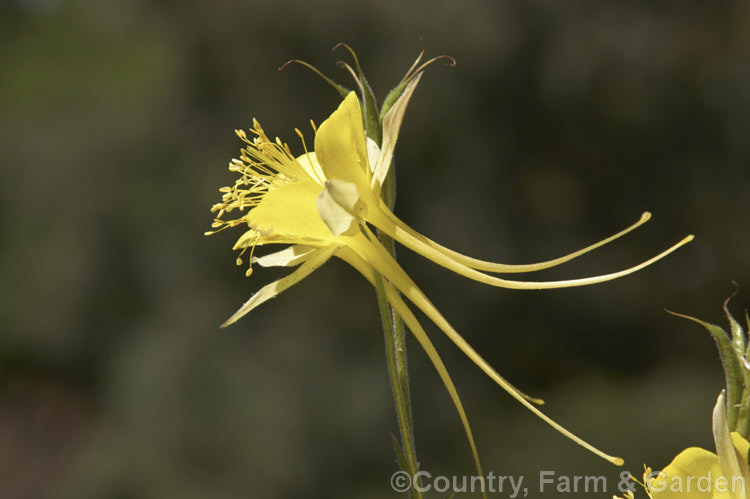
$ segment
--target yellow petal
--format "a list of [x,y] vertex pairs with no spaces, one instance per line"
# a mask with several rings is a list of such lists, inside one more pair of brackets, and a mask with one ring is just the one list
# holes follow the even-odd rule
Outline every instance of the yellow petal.
[[688,236],[673,246],[653,257],[637,265],[624,270],[598,276],[560,281],[519,281],[503,279],[488,275],[462,264],[449,256],[427,244],[407,231],[385,215],[383,210],[372,210],[368,218],[371,223],[405,246],[438,264],[468,278],[493,286],[512,289],[549,289],[581,286],[610,281],[631,274],[661,259],[694,239],[693,235]]
[[325,176],[323,173],[314,151],[311,151],[297,157],[296,159],[297,163],[301,166],[310,177],[322,185],[325,180]]
[[299,181],[277,186],[264,195],[258,206],[249,211],[246,217],[247,223],[257,232],[264,234],[272,234],[279,237],[297,238],[297,242],[304,242],[309,239],[326,240],[331,240],[333,236],[318,214],[316,200],[321,188],[318,184],[311,181],[304,182]]
[[322,123],[318,129],[315,139],[315,153],[326,179],[339,179],[354,183],[363,195],[370,190],[369,181],[370,170],[360,105],[356,95],[353,91],[342,102],[329,118]]
[[316,251],[312,256],[291,274],[265,286],[257,292],[236,312],[220,327],[226,327],[232,324],[261,304],[273,298],[290,287],[299,282],[327,261],[332,255],[337,247],[331,246]]
[[484,476],[475,442],[468,419],[457,391],[447,370],[436,350],[423,329],[414,315],[391,285],[386,283],[387,298],[396,312],[416,338],[430,359],[439,375],[458,413],[471,449],[475,464],[477,476]]
[[235,243],[232,249],[236,250],[252,246],[257,243],[260,236],[255,230],[249,229],[241,235]]
[[382,209],[391,220],[412,236],[444,254],[448,257],[463,265],[477,270],[495,273],[520,273],[537,271],[563,264],[611,242],[623,236],[646,223],[651,217],[650,212],[644,212],[638,221],[613,235],[584,248],[558,258],[542,262],[527,264],[504,264],[473,258],[447,248],[419,233],[398,218],[383,205],[380,205]]
[[[387,298],[389,302],[398,315],[404,322],[422,347],[438,373],[458,413],[473,455],[478,476],[484,476],[470,425],[460,398],[451,378],[443,362],[426,333],[417,319],[392,286],[388,282],[384,282]],[[373,269],[353,251],[347,248],[343,248],[336,254],[341,258],[358,270],[371,284],[375,285]]]
[[[732,495],[727,492],[722,492],[721,484],[716,482],[717,477],[724,477],[717,455],[701,448],[693,447],[684,450],[661,472],[646,483],[650,496],[654,499],[733,499]],[[727,481],[727,490],[731,484]]]
[[334,236],[351,233],[357,230],[358,223],[366,217],[367,207],[360,197],[357,187],[354,183],[335,179],[326,181],[324,188],[316,199],[317,207],[320,217]]
[[747,464],[750,460],[750,442],[747,440],[740,434],[736,432],[732,432],[731,437],[735,448],[736,448],[739,458],[741,464]]
[[279,251],[266,255],[258,257],[253,257],[252,261],[263,267],[272,267],[281,266],[286,267],[299,265],[310,257],[316,249],[312,247],[303,245],[293,245]]
[[[713,414],[712,426],[719,464],[723,473],[726,477],[733,478],[746,479],[747,463],[741,464],[739,455],[729,431],[726,412],[727,412],[725,391],[723,389],[717,399]],[[745,491],[736,491],[732,497],[736,499],[746,499],[747,495],[743,493]],[[746,460],[746,453],[744,457]]]
[[292,235],[286,234],[284,235],[265,232],[261,233],[251,228],[241,235],[234,245],[232,249],[237,250],[254,246],[261,246],[269,244],[288,244],[293,245],[304,241],[306,246],[321,247],[329,245],[331,240],[324,240],[309,238],[305,238],[298,235]]
[[622,459],[606,454],[579,438],[547,416],[524,397],[522,393],[494,370],[445,319],[397,263],[379,243],[374,244],[363,235],[359,234],[355,237],[349,238],[349,246],[364,260],[385,277],[397,289],[421,310],[481,369],[503,389],[541,419],[561,433],[590,451],[611,462],[618,465],[624,464]]
[[381,155],[381,151],[379,145],[373,140],[366,136],[366,145],[368,156],[368,162],[372,171],[375,168]]
[[737,432],[732,432],[731,437],[736,450],[740,466],[746,487],[750,487],[750,442]]

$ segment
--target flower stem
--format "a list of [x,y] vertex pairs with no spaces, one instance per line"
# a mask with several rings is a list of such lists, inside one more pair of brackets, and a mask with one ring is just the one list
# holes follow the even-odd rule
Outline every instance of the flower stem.
[[[376,288],[380,312],[385,336],[387,361],[401,439],[401,449],[406,470],[411,477],[415,477],[418,470],[414,436],[409,385],[404,323],[391,307],[387,300],[382,276],[375,271]],[[395,204],[395,169],[392,163],[381,192],[381,196],[388,207],[392,210]],[[390,236],[378,230],[378,236],[395,261],[396,257],[394,241]],[[418,483],[413,483],[410,489],[410,495],[412,499],[423,499],[423,494],[420,487],[413,487]]]
[[[376,272],[375,277],[378,301],[384,333],[386,350],[386,358],[393,395],[401,440],[401,447],[406,467],[405,471],[412,477],[416,475],[418,468],[414,441],[406,359],[403,322],[394,314],[386,298],[382,276]],[[424,496],[412,486],[409,493],[413,499],[420,499]]]

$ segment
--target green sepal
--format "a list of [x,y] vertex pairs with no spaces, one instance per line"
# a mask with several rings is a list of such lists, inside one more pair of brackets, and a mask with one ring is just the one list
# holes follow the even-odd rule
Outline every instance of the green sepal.
[[351,91],[350,89],[332,81],[328,83],[338,92],[342,98],[346,98],[346,97]]
[[362,106],[364,123],[366,136],[373,140],[380,146],[382,143],[382,123],[378,112],[377,105],[372,89],[358,65],[357,66],[362,86],[360,89],[362,94],[363,100]]
[[289,65],[295,63],[307,68],[317,75],[336,90],[340,94],[342,98],[346,98],[346,97],[351,91],[351,90],[337,83],[330,78],[326,76],[319,70],[315,67],[305,61],[297,59],[293,59],[288,61],[278,68],[279,71],[283,70]]
[[391,90],[384,101],[380,113],[380,117],[381,123],[385,116],[401,95],[409,83],[428,66],[438,60],[445,59],[449,59],[451,67],[455,67],[456,62],[452,57],[444,55],[434,57],[420,65],[425,52],[424,49],[419,55],[398,85]]
[[425,51],[423,50],[419,55],[397,86],[390,91],[383,103],[380,113],[380,121],[382,122],[385,116],[401,95],[406,87],[419,71],[428,65],[429,62],[420,66],[419,65],[424,55]]
[[[747,394],[743,393],[748,380],[747,371],[743,367],[742,362],[734,347],[729,335],[720,327],[693,317],[673,312],[666,311],[671,314],[697,323],[704,327],[716,341],[722,363],[724,368],[727,388],[727,420],[730,431],[739,431],[738,426],[741,407],[743,413],[747,413]],[[747,425],[747,414],[744,414],[743,426]]]
[[[362,113],[365,131],[365,135],[377,143],[379,147],[382,142],[382,121],[379,115],[375,97],[371,87],[364,74],[355,51],[348,45],[344,43],[339,43],[334,48],[344,47],[351,55],[355,65],[358,81],[357,81],[362,97],[361,101]],[[352,70],[349,66],[344,64],[347,69]]]
[[400,82],[397,86],[392,89],[386,97],[384,101],[381,109],[379,118],[381,122],[386,114],[395,103],[403,92],[407,85],[411,79],[405,79]]
[[740,369],[743,375],[743,380],[741,400],[738,409],[738,418],[735,430],[747,439],[750,434],[750,371],[747,364],[747,353],[748,343],[746,334],[741,325],[732,315],[729,310],[729,303],[739,290],[738,286],[734,293],[725,300],[723,306],[724,311],[730,325],[730,329],[733,347],[736,353],[739,363]]
[[[378,112],[377,102],[373,91],[362,69],[355,52],[352,48],[345,44],[340,44],[335,48],[342,46],[348,50],[352,56],[355,65],[361,96],[361,103],[363,122],[366,136],[375,142],[378,146],[382,146],[382,120],[385,115],[385,111]],[[395,178],[393,165],[391,166],[381,191],[381,197],[389,208],[393,210],[395,203]],[[396,99],[403,91],[408,81],[399,84],[400,90],[396,96],[392,99],[393,89],[386,99],[389,103],[388,108],[392,106]]]

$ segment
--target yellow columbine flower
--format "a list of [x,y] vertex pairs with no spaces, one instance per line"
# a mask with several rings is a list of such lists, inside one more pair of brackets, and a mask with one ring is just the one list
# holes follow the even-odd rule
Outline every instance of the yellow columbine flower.
[[[475,363],[499,385],[526,407],[559,431],[614,463],[622,460],[604,454],[577,438],[539,411],[531,402],[542,403],[524,395],[501,376],[457,333],[382,245],[369,226],[375,227],[407,247],[441,265],[469,278],[498,287],[521,289],[537,289],[579,286],[611,280],[634,272],[658,260],[690,240],[691,236],[656,256],[634,267],[607,275],[563,281],[531,282],[502,279],[485,273],[526,272],[548,268],[563,263],[615,239],[646,222],[650,216],[646,212],[636,224],[606,239],[574,253],[551,261],[527,265],[505,265],[474,259],[449,250],[411,229],[391,212],[380,198],[380,190],[389,169],[406,106],[421,77],[420,72],[411,79],[398,99],[383,118],[383,138],[381,147],[365,136],[359,100],[354,93],[348,94],[335,112],[316,129],[313,150],[295,157],[285,143],[269,139],[257,121],[253,123],[251,140],[243,130],[236,133],[246,144],[239,159],[233,159],[228,168],[240,176],[233,186],[222,188],[223,199],[211,209],[218,214],[213,225],[216,230],[246,224],[249,228],[237,241],[234,248],[244,252],[250,248],[250,265],[298,267],[290,275],[263,287],[222,325],[230,325],[255,308],[303,279],[334,256],[346,261],[374,284],[377,272],[385,278],[384,286],[388,301],[420,343],[435,366],[458,411],[478,466],[477,453],[465,414],[452,381],[432,344],[402,296],[418,307]],[[252,256],[255,247],[268,244],[289,245],[280,251],[259,257]],[[223,218],[235,210],[242,214],[237,218]]]
[[725,395],[722,390],[713,413],[713,431],[716,448],[716,453],[695,447],[684,450],[661,472],[654,477],[649,468],[643,478],[647,492],[652,499],[747,499],[750,485],[750,468],[748,464],[748,457],[750,450],[750,443],[737,432],[730,432],[727,424]]

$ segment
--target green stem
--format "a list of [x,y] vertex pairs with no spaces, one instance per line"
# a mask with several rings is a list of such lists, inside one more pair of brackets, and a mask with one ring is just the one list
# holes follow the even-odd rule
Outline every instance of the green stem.
[[[396,313],[391,309],[391,315],[393,319],[393,330],[396,364],[400,387],[406,399],[407,406],[410,410],[410,392],[408,380],[408,369],[405,338],[405,327],[404,323]],[[394,259],[396,259],[394,242],[388,235],[378,230],[378,237]],[[408,415],[411,422],[411,410]]]
[[[403,322],[394,316],[386,297],[382,276],[376,272],[375,277],[378,302],[383,327],[386,346],[386,355],[389,374],[396,410],[401,440],[401,445],[405,458],[407,471],[411,477],[415,476],[418,470],[414,441],[408,386],[408,377],[405,360],[404,335]],[[422,493],[412,487],[409,492],[413,499],[423,499]]]
[[[414,478],[418,470],[418,461],[416,456],[408,376],[404,323],[391,307],[387,299],[382,276],[375,270],[375,278],[378,303],[385,336],[387,362],[397,416],[401,440],[401,448],[395,448],[400,467]],[[379,118],[375,99],[354,53],[348,46],[343,45],[352,53],[360,80],[360,86],[363,96],[363,116],[366,135],[376,143],[382,145],[382,124]],[[381,198],[392,211],[395,204],[395,171],[393,160],[381,190]],[[394,241],[378,229],[378,236],[386,249],[396,260]],[[412,499],[423,499],[423,493],[411,486],[410,495]]]
[[[401,437],[401,444],[409,474],[414,477],[418,470],[418,461],[416,455],[410,395],[404,323],[391,307],[386,298],[381,274],[375,272],[378,301],[386,339],[386,349],[390,379],[392,387]],[[395,169],[392,163],[381,191],[381,196],[388,207],[392,210],[395,204]],[[396,254],[394,242],[390,236],[378,230],[378,236],[386,249],[395,260]],[[409,492],[413,499],[423,499],[423,493],[412,487]]]
[[[394,319],[395,325],[394,332],[396,359],[399,381],[404,398],[406,402],[410,427],[413,427],[411,408],[411,403],[408,374],[407,356],[406,352],[405,333],[404,323],[398,316],[394,314]],[[412,447],[415,447],[414,440],[413,429],[411,432],[412,443]],[[413,459],[416,461],[416,454]]]

